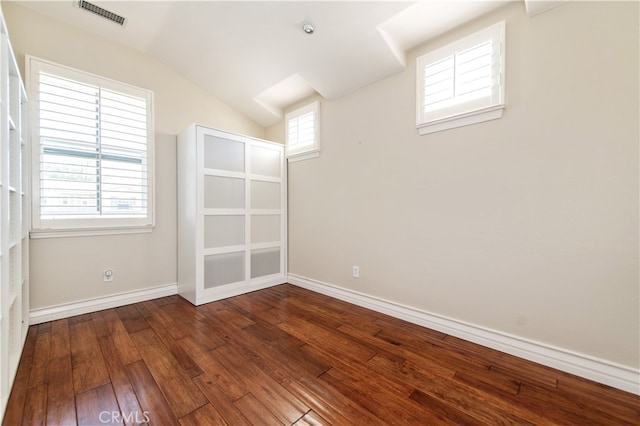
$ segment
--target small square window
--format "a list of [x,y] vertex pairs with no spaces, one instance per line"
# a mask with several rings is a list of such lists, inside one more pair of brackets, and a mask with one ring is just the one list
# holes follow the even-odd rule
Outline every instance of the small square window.
[[505,48],[505,22],[503,21],[417,58],[417,127],[421,135],[489,120],[500,118],[505,105]]
[[315,102],[286,114],[285,118],[286,126],[286,146],[287,158],[292,161],[316,157],[319,156],[320,149],[319,140],[319,101]]

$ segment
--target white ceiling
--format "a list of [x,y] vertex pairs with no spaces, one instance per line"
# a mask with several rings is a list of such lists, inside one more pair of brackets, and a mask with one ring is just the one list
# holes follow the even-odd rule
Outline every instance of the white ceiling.
[[[418,44],[502,5],[508,1],[425,0],[417,2],[385,1],[181,1],[126,1],[88,0],[99,6],[125,17],[127,21],[123,27],[105,20],[77,7],[77,1],[26,1],[21,4],[63,22],[100,35],[139,50],[158,59],[262,125],[267,126],[281,119],[284,108],[316,92],[327,99],[334,99],[402,70],[405,66],[405,52]],[[316,32],[309,36],[302,31],[303,21],[313,22]]]

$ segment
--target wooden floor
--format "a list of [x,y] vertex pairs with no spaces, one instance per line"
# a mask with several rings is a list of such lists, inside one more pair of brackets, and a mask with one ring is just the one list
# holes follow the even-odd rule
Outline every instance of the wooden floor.
[[176,296],[31,326],[4,421],[4,425],[35,424],[62,425],[84,424],[219,425],[331,425],[545,424],[602,425],[640,424],[640,397],[588,381],[290,285],[283,285],[197,307]]

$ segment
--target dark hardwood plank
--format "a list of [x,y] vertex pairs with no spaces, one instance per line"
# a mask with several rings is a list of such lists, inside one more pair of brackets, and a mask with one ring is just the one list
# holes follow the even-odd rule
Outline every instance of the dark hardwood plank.
[[[569,396],[533,385],[527,384],[523,384],[520,389],[518,396],[518,400],[524,405],[530,407],[536,407],[542,411],[552,400],[556,409],[552,412],[548,414],[550,419],[559,422],[564,422],[568,421],[575,424],[584,424],[590,422],[597,424],[624,424],[630,421],[633,421],[633,417],[621,416],[618,410],[609,411],[600,409],[598,405],[586,404]],[[640,418],[636,418],[635,421],[640,421]]]
[[279,426],[290,424],[286,422],[281,422],[277,416],[270,412],[268,408],[264,406],[261,402],[250,393],[235,401],[234,404],[246,417],[252,425]]
[[196,384],[211,403],[223,417],[227,423],[233,426],[250,426],[251,424],[247,418],[243,414],[232,402],[242,398],[246,393],[237,398],[230,397],[228,393],[213,380],[209,378],[208,374],[204,372],[204,374],[193,379]]
[[[224,393],[229,401],[233,401],[240,398],[249,392],[236,378],[228,369],[224,367],[212,352],[205,352],[196,342],[193,338],[188,337],[181,340],[180,342],[187,352],[191,355],[206,374],[207,380],[215,383]],[[199,380],[195,380],[197,384]]]
[[335,368],[323,374],[320,378],[337,389],[343,394],[352,399],[361,405],[364,405],[377,417],[388,424],[396,423],[399,424],[419,424],[423,423],[425,418],[416,408],[411,406],[406,399],[387,397],[386,393],[381,391],[383,387],[371,386],[371,383],[361,383],[351,378],[346,374]]
[[473,387],[449,378],[437,376],[414,366],[408,360],[400,364],[388,360],[383,357],[376,357],[371,361],[381,370],[387,370],[407,384],[413,386],[418,390],[455,408],[463,407],[466,413],[482,422],[490,424],[501,423],[507,419],[516,424],[545,424],[545,418],[534,411],[529,410],[523,406],[486,393]]
[[224,345],[212,351],[220,360],[223,365],[234,373],[238,379],[249,392],[264,405],[284,424],[291,424],[309,410],[307,406],[279,384],[274,381],[263,371],[257,367],[251,362],[241,353],[229,345]]
[[[112,386],[125,424],[134,426],[143,415],[143,411],[139,403],[134,390],[127,375],[123,358],[127,360],[136,357],[128,355],[134,353],[139,355],[135,346],[126,350],[117,346],[115,342],[123,342],[122,338],[113,339],[115,326],[109,327],[107,324],[112,322],[119,323],[119,318],[114,311],[104,311],[92,314],[93,322],[99,335],[103,336],[100,340],[100,346],[111,381]],[[120,322],[120,326],[123,330],[125,328]]]
[[121,363],[124,365],[140,360],[141,356],[137,348],[133,342],[126,328],[115,310],[111,309],[92,314],[92,319],[98,336],[103,340],[107,340],[113,347]]
[[35,387],[41,385],[46,385],[48,382],[48,369],[50,353],[51,339],[51,322],[45,332],[40,326],[38,329],[38,334],[35,342],[35,346],[28,385],[29,388]]
[[130,333],[135,333],[149,328],[148,324],[134,305],[126,305],[128,306],[119,307],[115,309],[116,313],[120,318],[127,331]]
[[441,400],[416,389],[410,394],[410,399],[419,404],[430,413],[429,418],[438,418],[438,423],[454,425],[477,425],[486,424],[471,416],[464,411],[450,404],[448,404]]
[[26,396],[22,421],[22,424],[27,425],[45,425],[46,423],[47,385],[45,384],[39,384],[29,389]]
[[558,372],[558,391],[570,396],[574,399],[578,400],[588,405],[601,408],[606,411],[613,412],[620,412],[622,416],[630,421],[633,419],[640,425],[640,402],[637,395],[626,392],[579,377],[562,372]]
[[74,387],[72,371],[71,350],[69,323],[66,319],[56,321],[52,322],[48,382],[47,420],[47,424],[56,424],[63,425],[76,423],[76,413]]
[[[199,375],[203,372],[200,368],[186,352],[182,346],[177,342],[175,336],[184,337],[184,333],[172,332],[170,330],[176,330],[172,320],[164,315],[167,315],[158,308],[153,311],[148,310],[145,316],[146,321],[151,327],[159,339],[166,347],[173,356],[182,370],[190,377],[194,377]],[[154,304],[148,303],[146,304],[137,304],[136,307],[141,311]]]
[[221,425],[228,425],[228,424],[219,412],[211,404],[207,404],[179,419],[179,424],[183,426]]
[[146,365],[158,384],[176,417],[180,418],[202,406],[208,402],[191,379],[185,372],[170,352],[162,343],[152,329],[144,329],[131,335],[134,342],[138,348]]
[[84,321],[70,325],[70,332],[71,354],[73,370],[74,388],[76,394],[78,394],[102,385],[106,384],[110,381],[106,366],[103,358],[98,339],[96,335],[95,328],[92,321]]
[[294,425],[299,426],[319,426],[331,424],[324,419],[313,411],[309,411],[311,412],[306,413],[302,418],[296,421]]
[[71,325],[76,324],[81,322],[90,321],[91,319],[91,315],[89,312],[88,314],[84,314],[75,316],[68,318],[68,324]]
[[[454,365],[451,360],[447,360],[447,364],[443,365],[443,363],[436,360],[431,356],[420,355],[400,345],[397,345],[384,339],[381,339],[377,336],[366,333],[354,328],[349,325],[343,325],[337,330],[348,335],[360,342],[378,348],[378,355],[393,354],[401,358],[410,362],[410,365],[423,370],[442,377],[453,377],[458,367],[463,366],[470,368],[476,364],[463,363]],[[485,371],[486,367],[478,367]]]
[[293,379],[289,379],[282,384],[293,394],[310,407],[325,418],[332,424],[337,425],[357,424],[376,425],[386,425],[386,423],[376,417],[370,412],[324,381],[317,379],[301,379],[300,381]]
[[2,425],[37,424],[64,425],[82,424],[171,425],[339,425],[437,424],[455,425],[498,424],[537,424],[640,425],[640,397],[406,322],[291,285],[281,285],[196,307],[179,297],[173,296],[31,326]]
[[492,370],[501,372],[520,382],[524,381],[535,384],[540,384],[546,386],[557,387],[558,371],[548,367],[544,366],[489,348],[474,344],[452,336],[447,336],[443,339],[444,345],[442,347],[450,351],[454,350],[467,354],[472,354],[475,359],[483,360]]
[[177,423],[177,418],[169,407],[169,404],[150,372],[143,360],[141,360],[124,366],[142,408],[142,416],[149,419],[151,425],[172,425]]
[[296,318],[293,318],[278,325],[278,327],[324,352],[337,358],[348,359],[355,363],[361,362],[365,362],[377,353],[369,347],[358,343],[344,335],[332,332],[325,328],[307,321]]
[[76,396],[77,412],[78,420],[77,425],[83,425],[92,426],[104,424],[111,425],[123,425],[123,420],[122,415],[120,411],[111,384],[107,384],[91,389],[77,395]]

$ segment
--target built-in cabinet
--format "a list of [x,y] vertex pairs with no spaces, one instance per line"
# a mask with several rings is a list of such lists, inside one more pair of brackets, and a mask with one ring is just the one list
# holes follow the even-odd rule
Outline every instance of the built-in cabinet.
[[286,172],[283,145],[193,124],[179,135],[177,145],[178,165],[178,290],[180,295],[197,305],[282,283],[286,281]]
[[14,55],[10,45],[5,22],[2,17],[0,32],[0,218],[0,408],[0,418],[3,417],[26,337],[29,321],[29,213],[30,200],[28,192],[29,187],[28,158],[27,98]]

